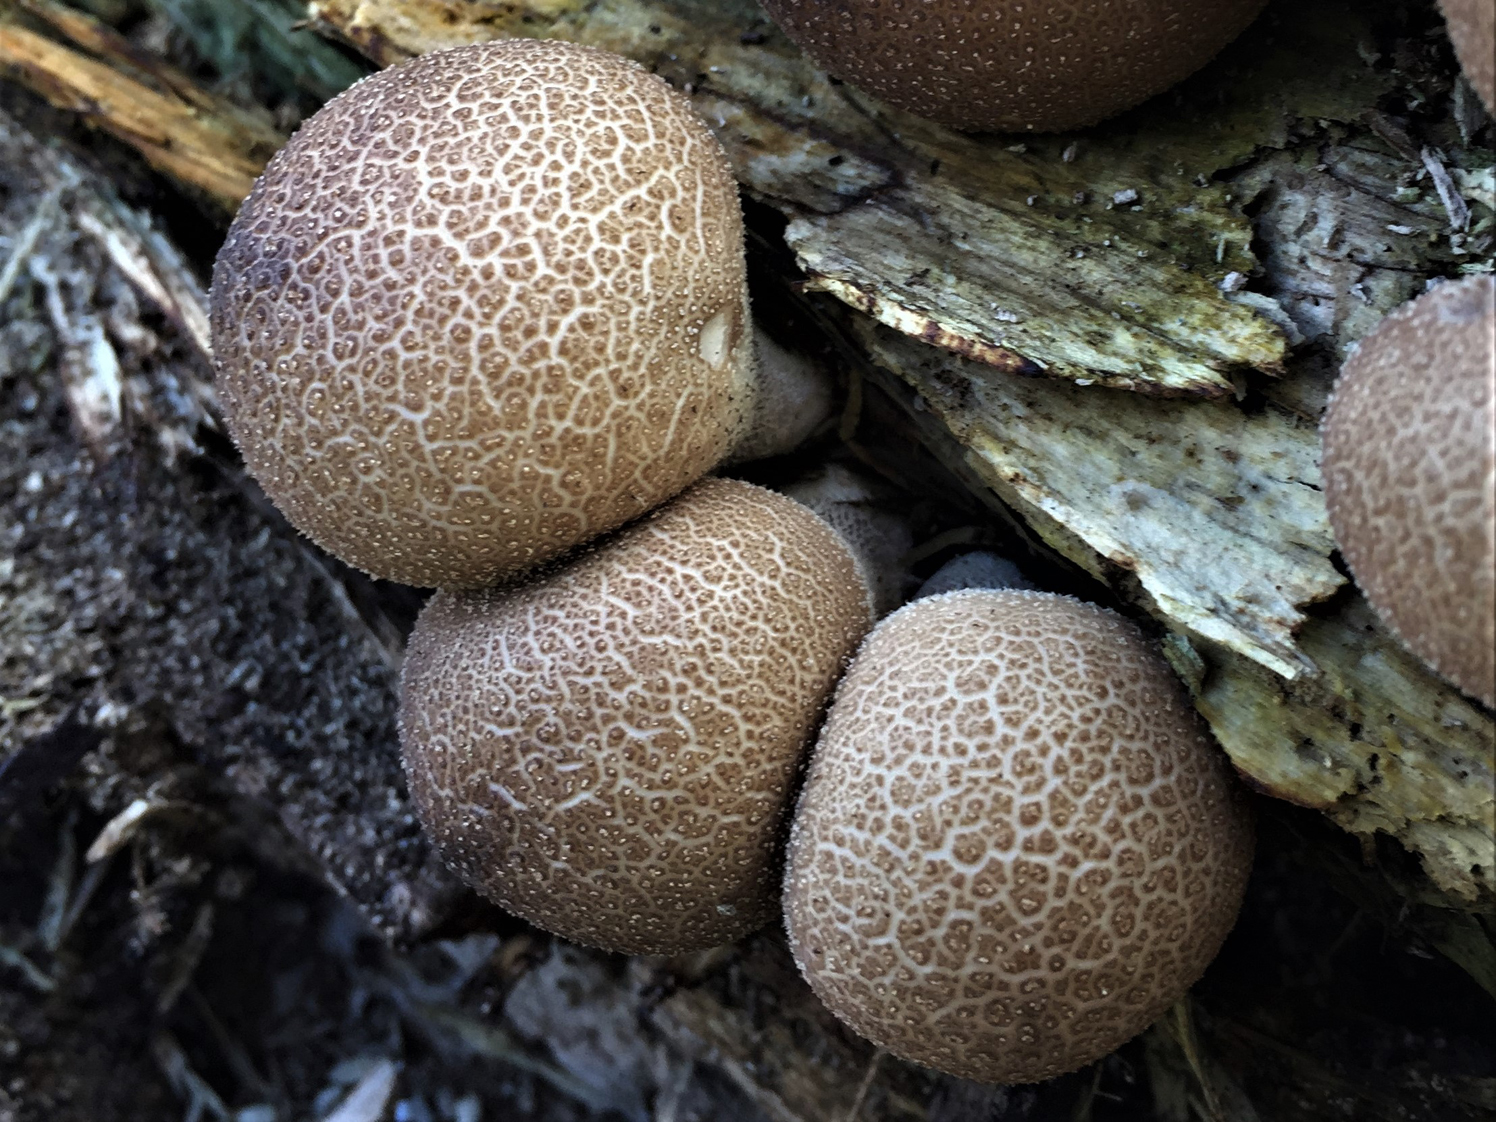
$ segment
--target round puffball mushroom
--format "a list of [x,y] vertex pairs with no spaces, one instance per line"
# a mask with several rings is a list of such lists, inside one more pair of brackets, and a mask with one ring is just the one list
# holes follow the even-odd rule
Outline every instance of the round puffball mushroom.
[[1078,0],[869,0],[853,4],[821,0],[764,0],[769,15],[824,70],[903,110],[966,131],[1059,131],[1092,124],[1138,104],[1196,71],[1245,28],[1265,5],[1265,0],[1144,0],[1102,4]]
[[1441,675],[1488,706],[1496,705],[1496,364],[1496,279],[1480,276],[1442,284],[1393,311],[1365,337],[1343,367],[1321,427],[1323,488],[1335,539],[1360,588],[1381,617],[1410,650]]
[[683,489],[724,458],[751,421],[753,355],[737,188],[723,151],[685,99],[631,61],[576,44],[518,39],[437,52],[364,79],[314,114],[271,162],[233,223],[214,270],[211,309],[217,379],[228,425],[251,472],[294,525],[338,557],[374,575],[420,586],[476,587],[525,569],[632,519]]
[[1120,616],[1070,598],[1028,591],[964,590],[915,601],[883,620],[866,640],[840,685],[815,752],[791,831],[785,894],[786,922],[793,956],[817,995],[848,1026],[899,1056],[962,1077],[999,1084],[1037,1081],[1080,1068],[1112,1051],[1148,1026],[1199,978],[1235,921],[1252,861],[1253,832],[1248,805],[1160,655]]
[[1496,116],[1496,7],[1491,0],[1439,0],[1439,6],[1445,18],[1449,36],[1462,70],[1482,100],[1488,112]]
[[438,593],[425,608],[410,640],[401,681],[400,732],[409,787],[422,821],[445,859],[463,879],[510,911],[572,941],[628,953],[672,953],[718,945],[742,936],[770,919],[778,907],[778,852],[797,766],[837,676],[871,621],[870,595],[847,548],[823,521],[791,499],[749,484],[710,478],[565,567],[514,589]]

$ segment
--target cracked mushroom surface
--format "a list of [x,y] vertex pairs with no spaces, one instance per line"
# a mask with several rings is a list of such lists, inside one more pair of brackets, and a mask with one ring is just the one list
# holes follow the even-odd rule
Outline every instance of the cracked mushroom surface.
[[1111,612],[1065,597],[1026,591],[963,590],[916,601],[888,617],[869,635],[840,685],[816,749],[792,829],[785,889],[786,923],[794,959],[822,1002],[856,1031],[901,1057],[962,1077],[999,1084],[1040,1081],[1081,1067],[1109,1053],[1148,1026],[1199,978],[1235,921],[1250,869],[1254,835],[1247,804],[1162,658],[1133,625]]
[[440,51],[365,78],[312,116],[271,162],[233,223],[214,269],[211,302],[215,364],[227,422],[251,472],[294,525],[338,557],[374,575],[418,586],[475,587],[521,571],[633,519],[686,487],[721,460],[738,440],[751,413],[752,346],[737,187],[720,146],[683,97],[632,61],[578,44],[518,39]]
[[784,496],[738,481],[709,479],[564,567],[512,589],[437,593],[420,616],[408,648],[401,684],[401,741],[410,790],[423,823],[445,859],[469,884],[533,924],[577,942],[627,953],[672,953],[730,942],[767,922],[779,908],[779,856],[794,776],[838,674],[871,621],[870,594],[840,537],[812,512]]
[[966,131],[1058,131],[1090,125],[1142,102],[1193,73],[1248,26],[1267,0],[1133,0],[1101,4],[1082,0],[868,0],[853,4],[824,0],[764,0],[769,15],[824,70],[903,110]]
[[1399,639],[1431,668],[1486,705],[1496,707],[1496,280],[1487,275],[1443,283],[1392,312],[1361,341],[1344,365],[1322,425],[1324,491],[1334,537],[1362,592]]

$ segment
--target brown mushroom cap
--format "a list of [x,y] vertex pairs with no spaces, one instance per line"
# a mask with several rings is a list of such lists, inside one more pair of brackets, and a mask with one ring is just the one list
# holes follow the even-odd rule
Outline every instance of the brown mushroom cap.
[[871,622],[869,595],[844,544],[818,517],[790,499],[744,483],[710,478],[565,568],[514,589],[438,593],[422,612],[410,641],[402,677],[401,738],[409,786],[421,818],[447,862],[470,884],[534,924],[578,942],[629,953],[671,953],[726,943],[764,924],[778,908],[778,847],[801,754],[845,661]]
[[1322,425],[1324,491],[1334,536],[1360,588],[1388,626],[1430,667],[1488,706],[1496,705],[1496,393],[1496,279],[1484,275],[1442,284],[1392,312],[1364,338],[1343,367]]
[[1449,36],[1462,69],[1490,113],[1496,116],[1496,5],[1490,0],[1439,0],[1439,6],[1446,21]]
[[865,642],[840,686],[817,746],[792,828],[785,893],[786,919],[794,959],[822,1001],[852,1028],[897,1055],[963,1077],[1002,1084],[1036,1081],[1078,1068],[1110,1052],[1149,1025],[1201,975],[1234,922],[1249,873],[1254,838],[1247,804],[1160,655],[1121,616],[1066,597],[1026,591],[963,590],[913,602],[882,621]]
[[899,108],[955,128],[972,131],[1057,131],[1088,125],[1138,104],[1194,72],[1243,30],[1264,6],[1266,0],[1140,0],[1101,4],[1078,0],[871,0],[763,0],[770,17],[825,70]]
[[752,355],[739,208],[734,180],[721,148],[684,98],[631,61],[577,44],[519,39],[439,51],[367,78],[318,111],[272,161],[235,220],[215,266],[211,300],[216,367],[226,418],[250,470],[291,522],[337,556],[375,575],[419,586],[475,587],[531,566],[629,520],[681,490],[723,458],[746,423]]

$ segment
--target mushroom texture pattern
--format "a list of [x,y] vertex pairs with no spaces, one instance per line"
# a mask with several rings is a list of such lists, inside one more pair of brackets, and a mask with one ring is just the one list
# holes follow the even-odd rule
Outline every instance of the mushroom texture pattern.
[[778,855],[794,777],[806,745],[844,662],[871,623],[870,596],[845,545],[823,521],[791,499],[744,483],[710,478],[569,565],[518,588],[437,594],[422,613],[410,642],[402,676],[401,739],[410,789],[423,822],[448,863],[470,884],[534,924],[578,942],[629,953],[669,953],[726,943],[766,923],[778,907]]
[[903,110],[967,131],[1057,131],[1089,125],[1140,103],[1197,70],[1250,23],[1267,0],[891,0],[764,0],[769,16],[826,71]]
[[727,455],[751,417],[752,346],[736,186],[725,155],[684,98],[631,61],[572,43],[512,40],[441,51],[369,77],[330,102],[274,158],[235,220],[215,266],[211,300],[215,362],[228,425],[252,473],[292,523],[337,556],[377,576],[422,586],[477,587],[536,564],[640,515],[691,483]]
[[1496,705],[1496,384],[1496,281],[1489,275],[1444,283],[1393,311],[1365,337],[1343,367],[1322,426],[1324,491],[1335,539],[1366,598],[1409,649],[1439,673],[1488,706]]
[[1118,1047],[1150,1024],[1200,976],[1234,922],[1249,873],[1254,838],[1248,806],[1161,657],[1121,616],[1068,598],[1027,591],[962,590],[916,601],[885,619],[865,642],[840,686],[814,755],[791,832],[784,904],[791,948],[803,974],[827,1006],[854,1029],[897,1055],[965,1078],[1004,1083],[1039,1081],[1081,1067]]

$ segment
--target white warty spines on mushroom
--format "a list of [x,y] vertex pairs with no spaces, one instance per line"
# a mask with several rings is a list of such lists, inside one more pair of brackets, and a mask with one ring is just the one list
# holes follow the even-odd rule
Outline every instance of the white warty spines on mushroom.
[[340,558],[378,576],[422,586],[475,587],[525,569],[636,517],[681,490],[721,460],[739,439],[751,410],[752,351],[737,188],[723,151],[685,99],[631,61],[579,45],[521,39],[433,53],[362,80],[314,115],[272,161],[235,220],[215,267],[211,298],[216,368],[229,427],[253,475],[293,524]]
[[761,926],[779,910],[779,857],[794,776],[836,678],[871,621],[870,594],[839,537],[810,510],[780,495],[742,482],[708,479],[566,566],[515,589],[438,593],[419,616],[402,674],[401,739],[410,791],[425,826],[444,858],[468,883],[536,925],[581,943],[629,953],[670,953],[727,943]]
[[897,1055],[965,1078],[1002,1084],[1043,1080],[1095,1061],[1147,1027],[1201,975],[1235,921],[1250,867],[1254,836],[1247,804],[1160,655],[1121,616],[1069,598],[1027,591],[962,590],[912,602],[883,621],[866,640],[841,684],[815,751],[791,832],[785,894],[787,927],[793,956],[818,996],[850,1027]]

